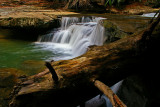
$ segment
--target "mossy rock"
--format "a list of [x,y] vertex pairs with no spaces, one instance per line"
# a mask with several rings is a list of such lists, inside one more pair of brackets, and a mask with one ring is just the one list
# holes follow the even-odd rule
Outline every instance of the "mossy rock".
[[125,37],[128,36],[128,33],[125,32],[121,30],[115,25],[111,22],[107,20],[104,20],[103,26],[105,27],[105,32],[106,42],[112,42]]

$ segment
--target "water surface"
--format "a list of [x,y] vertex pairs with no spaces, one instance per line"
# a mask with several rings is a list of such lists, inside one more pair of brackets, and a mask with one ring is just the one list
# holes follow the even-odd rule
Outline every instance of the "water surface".
[[[50,47],[47,47],[42,44],[40,44],[33,42],[19,40],[9,39],[0,39],[0,69],[7,68],[15,68],[21,70],[26,74],[28,75],[32,75],[38,72],[39,70],[39,73],[41,69],[45,67],[44,65],[44,61],[48,61],[52,60],[53,57],[59,57],[57,56],[62,55],[61,52],[62,51],[55,52],[51,49],[45,49]],[[53,45],[48,45],[51,46]]]

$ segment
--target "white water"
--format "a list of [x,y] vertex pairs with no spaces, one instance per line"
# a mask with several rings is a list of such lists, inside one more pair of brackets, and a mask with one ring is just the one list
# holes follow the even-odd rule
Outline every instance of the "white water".
[[[142,15],[144,17],[154,17],[154,15],[157,13],[147,13]],[[158,17],[159,13],[155,16],[156,17]]]
[[104,39],[104,28],[101,24],[103,18],[99,17],[84,17],[80,18],[74,17],[62,17],[61,26],[59,29],[51,31],[50,33],[39,37],[37,44],[42,44],[43,47],[44,45],[44,49],[51,49],[55,51],[55,49],[65,53],[67,52],[67,53],[66,57],[60,58],[54,58],[54,60],[67,59],[73,58],[79,56],[83,54],[87,51],[88,47],[89,46],[93,45],[97,45],[99,46],[103,45]]

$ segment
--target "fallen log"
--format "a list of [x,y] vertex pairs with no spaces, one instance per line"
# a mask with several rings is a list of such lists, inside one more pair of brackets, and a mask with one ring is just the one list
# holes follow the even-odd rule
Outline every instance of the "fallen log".
[[160,20],[160,14],[157,19],[147,27],[147,28],[140,32],[125,38],[119,40],[104,46],[94,46],[89,48],[87,53],[79,57],[69,60],[56,61],[51,63],[54,68],[59,80],[57,84],[52,78],[52,76],[48,69],[47,69],[42,73],[29,77],[27,81],[35,81],[27,83],[32,83],[24,86],[20,84],[19,87],[21,87],[15,93],[11,103],[10,102],[10,107],[35,107],[42,106],[49,107],[53,106],[58,107],[73,107],[83,103],[94,96],[99,94],[99,90],[93,85],[93,80],[98,80],[102,81],[110,86],[114,84],[120,80],[130,75],[139,69],[139,68],[144,61],[145,57],[142,57],[150,44],[151,35],[154,29]]

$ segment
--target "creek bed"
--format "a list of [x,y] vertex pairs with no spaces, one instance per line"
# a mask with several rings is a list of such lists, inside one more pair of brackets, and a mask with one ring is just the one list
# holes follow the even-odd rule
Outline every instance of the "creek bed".
[[[45,66],[44,65],[44,61],[51,61],[51,60],[56,58],[56,59],[64,57],[70,57],[71,55],[72,54],[66,53],[64,53],[65,50],[63,50],[64,48],[60,46],[59,46],[53,50],[53,47],[58,45],[54,44],[46,43],[44,46],[44,43],[39,43],[28,41],[11,39],[7,39],[3,38],[6,36],[4,34],[0,32],[0,79],[2,75],[3,76],[4,76],[2,72],[9,71],[13,70],[12,71],[17,73],[17,71],[21,73],[19,74],[29,75],[33,75],[43,70]],[[117,27],[124,31],[133,33],[136,29],[143,28],[144,24],[151,18],[142,17],[138,16],[126,16],[120,15],[122,16],[112,15],[100,15],[104,17],[105,17],[116,25],[117,25]],[[6,89],[10,90],[13,85],[13,83],[11,86],[1,87],[0,85],[0,90],[6,90]],[[2,96],[2,101],[0,97],[0,102],[3,101],[3,97]],[[3,81],[2,82],[6,83],[9,81]],[[68,52],[70,49],[67,50]],[[105,25],[105,20],[104,23]],[[0,106],[1,107],[1,103]]]

